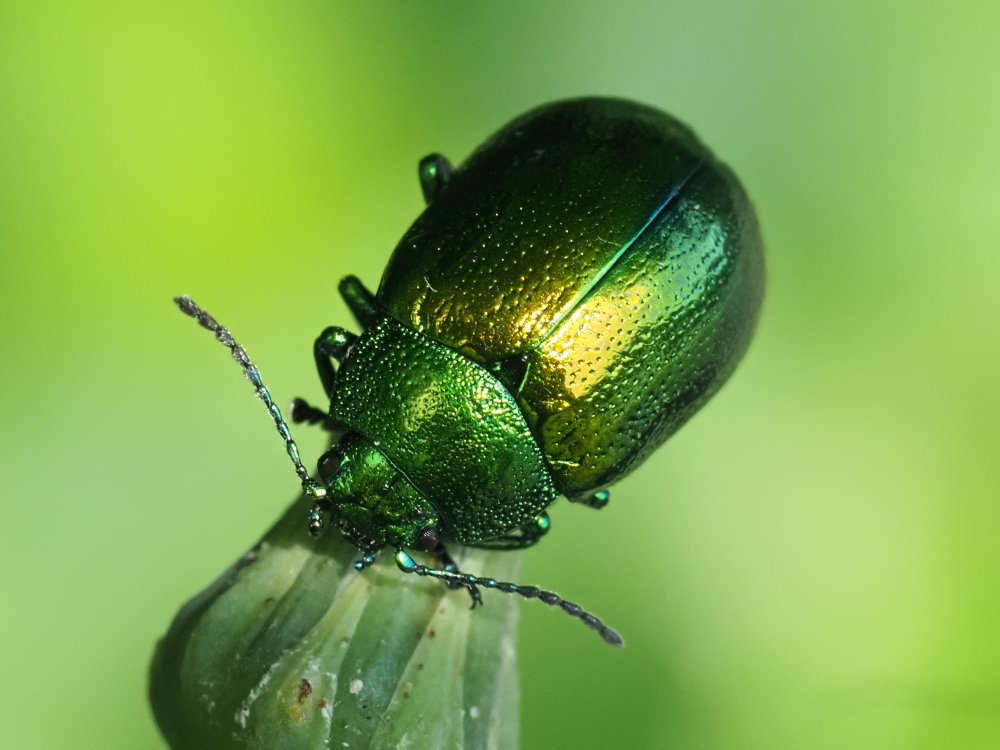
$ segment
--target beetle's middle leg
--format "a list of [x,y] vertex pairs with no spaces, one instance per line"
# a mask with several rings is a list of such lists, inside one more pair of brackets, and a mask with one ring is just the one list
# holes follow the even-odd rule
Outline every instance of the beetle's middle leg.
[[366,329],[375,323],[380,315],[379,307],[374,296],[362,283],[356,276],[351,275],[344,278],[339,285],[339,290],[349,308],[361,327]]
[[549,531],[551,524],[548,514],[543,512],[537,516],[515,533],[509,534],[478,542],[468,545],[474,547],[499,550],[506,549],[510,550],[521,549],[534,545]]

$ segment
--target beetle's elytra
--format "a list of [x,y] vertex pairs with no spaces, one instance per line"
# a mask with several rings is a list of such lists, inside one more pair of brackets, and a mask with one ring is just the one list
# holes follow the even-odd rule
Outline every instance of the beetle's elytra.
[[[388,546],[402,571],[433,576],[467,588],[477,604],[482,586],[540,598],[578,617],[615,645],[620,637],[596,618],[548,591],[461,573],[446,551],[448,543],[515,549],[534,544],[550,527],[546,507],[559,496],[597,508],[608,502],[606,487],[630,471],[692,415],[727,379],[749,343],[765,287],[762,246],[752,207],[735,177],[682,125],[662,112],[624,100],[589,98],[555,103],[530,111],[496,133],[456,170],[439,154],[422,159],[418,173],[428,205],[396,247],[375,295],[351,276],[339,288],[363,331],[327,328],[315,342],[315,358],[330,407],[321,411],[297,400],[292,419],[319,423],[343,435],[319,461],[317,481],[307,474],[286,426],[249,359],[226,331],[185,296],[177,302],[232,349],[270,410],[314,506],[308,523],[315,534],[331,521],[361,552],[360,570]],[[439,567],[417,564],[406,550],[429,552]]]

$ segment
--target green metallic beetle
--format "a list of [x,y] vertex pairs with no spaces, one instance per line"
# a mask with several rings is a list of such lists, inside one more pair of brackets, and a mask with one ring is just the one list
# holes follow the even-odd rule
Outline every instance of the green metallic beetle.
[[[331,326],[316,341],[314,356],[331,406],[323,411],[296,399],[292,420],[323,424],[343,436],[319,461],[319,482],[308,476],[282,418],[245,353],[219,325],[185,296],[177,302],[233,350],[277,423],[307,494],[316,500],[307,522],[315,535],[331,520],[362,553],[359,569],[372,563],[378,550],[392,548],[401,571],[440,578],[469,590],[476,605],[479,585],[541,599],[579,618],[616,646],[621,638],[597,618],[553,593],[459,572],[445,544],[516,549],[534,544],[550,528],[546,509],[559,495],[598,509],[607,503],[607,486],[628,473],[689,418],[727,379],[749,343],[765,286],[762,246],[753,209],[735,177],[681,124],[658,110],[623,100],[588,98],[553,103],[528,112],[495,134],[455,171],[440,154],[422,159],[418,172],[428,206],[401,240],[374,295],[352,276],[339,289],[363,330],[359,336]],[[426,551],[442,564],[438,569],[415,563],[406,549]]]

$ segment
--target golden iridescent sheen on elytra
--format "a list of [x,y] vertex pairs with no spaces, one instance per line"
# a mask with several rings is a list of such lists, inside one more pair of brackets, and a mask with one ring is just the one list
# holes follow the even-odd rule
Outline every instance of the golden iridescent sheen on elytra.
[[[549,528],[548,505],[560,495],[598,509],[608,502],[607,486],[624,476],[685,422],[727,380],[749,343],[765,287],[762,245],[753,209],[735,177],[683,125],[660,111],[624,100],[591,98],[554,103],[529,112],[497,132],[456,171],[438,154],[420,162],[421,183],[428,205],[395,249],[375,295],[351,276],[339,288],[363,331],[359,335],[331,326],[315,341],[316,362],[331,405],[328,411],[297,404],[295,421],[319,422],[343,436],[319,461],[319,482],[307,474],[286,426],[247,355],[215,321],[188,299],[178,303],[231,348],[274,418],[307,494],[315,500],[308,527],[317,534],[331,521],[361,551],[360,570],[389,546],[400,570],[466,587],[477,604],[480,587],[495,588],[559,606],[617,645],[621,638],[597,618],[549,591],[460,572],[446,549],[450,542],[504,550],[535,544]],[[429,552],[440,567],[417,564],[407,549]]]

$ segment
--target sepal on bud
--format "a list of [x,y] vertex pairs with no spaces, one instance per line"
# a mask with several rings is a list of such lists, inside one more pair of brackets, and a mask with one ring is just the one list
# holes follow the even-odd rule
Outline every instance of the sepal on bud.
[[[314,540],[304,529],[309,500],[298,500],[261,541],[217,580],[182,608],[158,646],[151,666],[150,699],[161,730],[173,748],[318,748],[447,747],[517,747],[518,697],[515,644],[518,601],[500,595],[491,597],[485,607],[470,610],[465,590],[450,590],[438,581],[402,575],[388,550],[381,560],[360,574],[353,565],[360,553],[334,531]],[[520,552],[469,550],[461,565],[516,579],[521,557]]]

